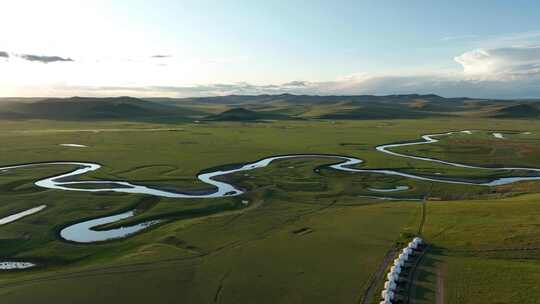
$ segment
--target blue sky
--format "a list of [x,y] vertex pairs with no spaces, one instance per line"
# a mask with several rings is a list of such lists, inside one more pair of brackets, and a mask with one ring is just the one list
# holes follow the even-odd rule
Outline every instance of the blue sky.
[[95,95],[175,96],[272,93],[343,94],[378,94],[432,92],[447,96],[510,97],[540,97],[540,22],[538,16],[540,5],[538,1],[251,1],[244,0],[228,1],[99,1],[22,1],[4,3],[0,16],[0,96]]

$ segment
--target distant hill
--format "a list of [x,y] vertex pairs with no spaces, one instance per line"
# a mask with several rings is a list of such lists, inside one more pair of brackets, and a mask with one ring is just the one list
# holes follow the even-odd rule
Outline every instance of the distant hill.
[[237,95],[190,98],[146,98],[142,99],[130,97],[98,98],[77,97],[67,98],[0,98],[0,119],[24,119],[31,118],[61,120],[121,120],[171,122],[200,120],[217,121],[256,121],[290,119],[322,119],[341,120],[386,119],[416,119],[434,117],[448,117],[457,116],[507,118],[538,118],[540,114],[540,100],[500,100],[461,98],[447,98],[432,94],[414,94],[375,96],[371,95],[333,96],[279,94],[277,95]]
[[[369,95],[341,95],[331,96],[309,95],[279,94],[275,95],[261,94],[263,95],[235,95],[204,97],[180,98],[150,98],[147,100],[153,100],[165,103],[189,103],[212,104],[236,105],[258,103],[267,103],[284,102],[292,104],[329,104],[347,101],[361,103],[366,102],[395,101],[406,101],[421,98],[428,100],[452,100],[433,94],[420,95],[418,94],[396,95],[379,96]],[[458,99],[462,100],[463,98]]]
[[323,96],[281,94],[277,95],[236,95],[194,98],[158,98],[149,100],[169,105],[190,106],[217,114],[229,109],[241,108],[259,113],[269,113],[282,115],[290,118],[311,119],[396,119],[444,116],[455,112],[477,110],[498,101],[480,100],[465,98],[446,98],[433,94],[420,95],[416,94],[377,96],[369,95],[347,96]]
[[540,117],[540,105],[533,103],[531,104],[521,104],[505,107],[497,111],[493,116],[500,118],[536,118]]
[[182,117],[200,114],[199,112],[192,110],[182,110],[177,107],[160,104],[145,100],[129,97],[99,98],[75,97],[70,98],[53,98],[36,101],[26,102],[12,102],[4,105],[0,105],[0,117],[33,118],[52,119],[75,120],[124,119],[134,119],[158,117]]
[[285,115],[283,115],[272,113],[257,112],[255,111],[249,110],[242,108],[235,108],[228,110],[216,115],[211,115],[205,118],[205,120],[220,121],[253,121],[262,120],[285,119],[289,118]]
[[407,119],[440,116],[447,116],[443,113],[443,109],[438,111],[434,110],[425,109],[421,107],[414,107],[407,105],[405,106],[397,104],[370,104],[372,105],[359,107],[351,110],[330,113],[319,116],[322,119]]

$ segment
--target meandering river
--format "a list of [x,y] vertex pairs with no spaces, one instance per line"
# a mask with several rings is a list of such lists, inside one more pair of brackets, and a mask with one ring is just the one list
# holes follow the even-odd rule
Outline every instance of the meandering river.
[[[529,175],[500,177],[488,181],[484,180],[480,181],[457,179],[440,175],[434,176],[427,176],[387,169],[367,169],[357,168],[364,160],[349,156],[321,154],[300,154],[273,156],[227,170],[218,170],[199,174],[196,178],[214,188],[198,194],[190,194],[181,190],[175,191],[168,190],[136,184],[126,181],[109,181],[105,180],[93,181],[75,181],[74,179],[83,175],[101,169],[101,164],[85,162],[52,162],[34,163],[0,167],[0,172],[40,166],[63,165],[72,165],[77,167],[75,170],[36,181],[35,185],[43,188],[70,191],[93,192],[116,192],[151,195],[172,198],[215,198],[240,195],[245,192],[233,184],[216,179],[230,174],[263,168],[275,161],[300,158],[326,158],[336,160],[340,162],[327,166],[335,170],[356,173],[372,173],[404,177],[418,180],[443,183],[485,186],[489,187],[503,185],[523,181],[540,180],[540,169],[536,168],[508,167],[494,168],[469,165],[432,158],[409,155],[396,152],[389,149],[406,146],[432,144],[439,141],[439,137],[452,135],[456,133],[473,134],[470,130],[434,134],[423,135],[420,141],[401,143],[388,144],[377,146],[376,150],[392,156],[442,164],[461,168],[483,170],[506,170],[511,171],[518,170]],[[94,230],[93,228],[100,225],[111,223],[134,216],[133,210],[123,213],[99,218],[74,224],[65,228],[60,232],[60,236],[67,241],[83,243],[90,243],[125,237],[154,225],[160,221],[145,222],[126,227],[106,230]],[[408,189],[404,186],[398,186],[392,189],[371,189],[377,192],[390,192]]]

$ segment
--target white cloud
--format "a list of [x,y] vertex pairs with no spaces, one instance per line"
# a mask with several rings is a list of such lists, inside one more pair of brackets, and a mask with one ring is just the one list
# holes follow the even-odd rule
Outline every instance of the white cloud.
[[[0,91],[1,95],[26,95],[71,96],[76,95],[101,96],[129,95],[142,97],[157,96],[182,97],[239,94],[279,94],[283,93],[329,95],[365,95],[409,94],[414,93],[425,94],[432,93],[450,97],[464,96],[486,98],[525,98],[540,97],[540,46],[515,46],[511,47],[470,50],[453,59],[462,66],[451,70],[443,70],[439,69],[414,71],[409,73],[399,72],[392,74],[373,74],[359,73],[330,81],[309,81],[295,80],[280,84],[257,84],[242,82],[204,84],[206,76],[204,65],[171,63],[169,67],[157,67],[153,61],[146,59],[117,62],[118,61],[96,63],[90,60],[59,66],[37,65],[21,62],[15,67],[16,60],[2,63],[7,68],[12,67],[11,73],[0,73],[0,83],[13,84],[9,90]],[[199,80],[201,84],[187,85],[188,81],[195,82]],[[70,79],[66,80],[64,75],[70,75]],[[189,73],[181,73],[177,71],[189,71]]]
[[25,54],[21,54],[23,55],[19,55],[19,57],[25,60],[36,62],[45,63],[45,64],[55,62],[73,62],[74,60],[70,58],[66,58],[58,56],[49,56],[41,55]]
[[[140,97],[183,97],[218,96],[235,94],[242,95],[275,94],[289,93],[294,94],[325,95],[378,95],[401,94],[436,94],[447,97],[506,98],[531,98],[540,96],[540,87],[538,78],[526,80],[476,80],[466,79],[457,75],[431,75],[381,76],[358,78],[349,78],[337,81],[317,82],[308,82],[302,81],[282,84],[266,85],[259,85],[247,83],[222,83],[201,85],[171,86],[75,86],[57,85],[33,87],[34,96],[121,96],[128,95]],[[11,92],[11,96],[21,96],[28,91],[26,87],[20,87],[16,90]]]
[[533,46],[531,47],[515,47],[491,49],[478,49],[467,52],[454,58],[456,62],[462,65],[465,75],[480,80],[498,80],[502,81],[509,80],[515,80],[519,78],[524,79],[540,75],[540,46]]

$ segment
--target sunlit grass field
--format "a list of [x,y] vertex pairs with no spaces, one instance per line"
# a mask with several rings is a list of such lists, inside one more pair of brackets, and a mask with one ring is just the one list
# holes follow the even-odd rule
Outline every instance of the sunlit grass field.
[[423,228],[424,235],[432,245],[427,259],[421,268],[420,287],[415,292],[420,303],[434,303],[437,285],[443,283],[446,303],[535,303],[540,296],[540,291],[535,282],[539,279],[540,255],[540,208],[538,195],[525,195],[517,197],[497,200],[482,200],[439,202],[427,202],[426,221]]
[[[381,175],[339,172],[320,166],[336,162],[330,159],[300,159],[275,162],[267,168],[227,176],[227,180],[247,190],[246,194],[236,197],[213,199],[168,199],[129,194],[67,192],[38,188],[32,184],[37,179],[68,171],[71,167],[46,166],[0,173],[0,218],[42,204],[49,206],[44,211],[0,228],[0,258],[35,260],[41,266],[32,270],[0,273],[0,297],[7,303],[35,303],[45,299],[52,303],[124,302],[129,303],[358,303],[387,251],[406,236],[421,232],[432,246],[416,291],[419,300],[431,304],[436,297],[437,279],[444,275],[444,296],[448,303],[499,303],[534,303],[532,295],[540,296],[532,283],[536,280],[538,251],[485,251],[495,249],[539,247],[538,214],[538,183],[531,182],[493,188],[435,183]],[[386,168],[467,178],[486,179],[508,173],[454,168],[443,165],[391,156],[375,151],[375,145],[416,140],[423,134],[460,130],[486,130],[482,133],[452,137],[435,144],[407,148],[407,153],[490,166],[490,157],[497,155],[497,164],[539,166],[537,157],[528,152],[540,148],[540,122],[474,119],[422,119],[381,121],[284,121],[253,123],[211,123],[157,124],[106,122],[95,123],[36,121],[0,122],[0,166],[23,163],[68,160],[100,163],[104,167],[81,178],[90,179],[127,180],[141,184],[190,190],[209,189],[195,178],[201,170],[253,161],[273,155],[301,153],[321,153],[353,156],[363,159],[365,168]],[[116,213],[135,208],[138,215],[108,228],[158,218],[165,220],[149,230],[126,239],[87,245],[68,243],[58,237],[58,230],[71,223]],[[374,193],[368,188],[391,188],[397,185],[408,185],[410,190],[390,194],[398,201],[386,201],[365,197],[389,194]],[[532,133],[528,135],[510,135],[503,140],[493,138],[488,130]],[[421,202],[398,199],[425,199],[426,221],[421,225]],[[84,144],[87,148],[59,146],[67,143]]]

